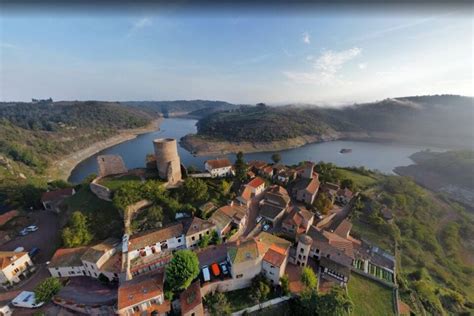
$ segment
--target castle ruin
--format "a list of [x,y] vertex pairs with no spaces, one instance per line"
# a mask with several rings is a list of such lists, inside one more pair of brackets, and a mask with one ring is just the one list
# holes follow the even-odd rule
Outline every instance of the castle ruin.
[[177,150],[177,143],[175,139],[167,138],[160,139],[156,139],[153,141],[157,167],[160,178],[166,179],[170,185],[176,184],[182,179],[180,159]]

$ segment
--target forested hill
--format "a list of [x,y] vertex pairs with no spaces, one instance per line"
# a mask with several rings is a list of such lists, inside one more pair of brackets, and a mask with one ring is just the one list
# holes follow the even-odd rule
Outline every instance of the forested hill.
[[50,164],[54,160],[83,148],[93,143],[107,138],[117,134],[118,130],[142,127],[151,122],[152,118],[148,113],[124,106],[118,103],[89,101],[84,102],[70,101],[66,102],[16,103],[0,103],[0,159],[0,176],[8,176],[8,171],[18,170],[26,174],[41,174]]
[[236,109],[240,106],[222,101],[192,100],[189,101],[185,100],[178,100],[176,101],[131,101],[123,102],[123,104],[154,114],[164,115],[165,117],[175,115],[189,114],[190,116],[202,117],[218,111],[223,111]]
[[209,137],[223,140],[244,141],[267,141],[280,140],[303,135],[321,135],[335,133],[365,133],[393,138],[400,137],[411,138],[420,142],[425,140],[441,144],[449,145],[454,141],[465,144],[467,148],[474,146],[471,126],[474,113],[474,98],[450,95],[437,95],[435,96],[426,96],[389,99],[377,102],[355,105],[339,108],[325,108],[313,106],[294,106],[274,107],[266,106],[261,104],[254,107],[244,106],[236,110],[215,113],[201,119],[198,124],[198,134]]

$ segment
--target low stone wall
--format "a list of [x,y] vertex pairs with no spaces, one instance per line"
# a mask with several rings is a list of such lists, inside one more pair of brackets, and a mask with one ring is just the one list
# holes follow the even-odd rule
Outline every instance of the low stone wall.
[[237,312],[232,313],[232,316],[239,316],[244,314],[245,313],[251,313],[268,307],[274,305],[279,304],[288,300],[292,298],[289,296],[285,296],[283,297],[279,297],[253,306],[239,311]]
[[101,177],[97,177],[91,182],[89,186],[91,191],[100,199],[107,201],[112,201],[112,191],[106,187],[98,183],[100,182]]
[[145,199],[137,202],[128,206],[127,207],[125,211],[124,218],[125,231],[128,235],[130,232],[130,227],[131,221],[135,213],[140,210],[153,204],[151,201]]
[[204,284],[201,288],[201,296],[203,297],[209,293],[220,292],[227,292],[249,287],[251,284],[252,278],[244,279],[232,279],[234,278],[226,280],[220,281]]

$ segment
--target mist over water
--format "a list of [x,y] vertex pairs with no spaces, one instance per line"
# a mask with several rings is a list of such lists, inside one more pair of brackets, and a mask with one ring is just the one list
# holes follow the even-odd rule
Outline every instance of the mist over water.
[[[432,147],[386,143],[343,141],[332,141],[334,142],[316,143],[293,149],[279,151],[282,158],[282,163],[287,165],[296,164],[304,160],[331,162],[339,166],[364,166],[370,169],[376,169],[385,173],[391,173],[394,167],[408,165],[412,163],[409,156],[414,153],[428,148],[434,151],[443,151],[443,149]],[[152,141],[157,138],[174,138],[178,140],[185,135],[196,132],[196,120],[176,118],[169,118],[163,120],[158,131],[141,135],[134,139],[106,149],[92,156],[78,164],[71,174],[69,181],[76,183],[80,182],[91,173],[97,173],[96,156],[106,154],[113,154],[120,155],[129,169],[145,166],[145,158],[148,153],[153,153],[153,146]],[[182,164],[188,167],[192,165],[202,170],[204,161],[216,156],[206,156],[196,157],[178,145],[178,151]],[[275,152],[265,152],[263,153],[253,153],[244,155],[246,161],[253,160],[263,160],[271,162],[271,155]],[[341,148],[350,148],[353,152],[345,154],[340,153]],[[232,160],[236,159],[234,154],[224,155]]]

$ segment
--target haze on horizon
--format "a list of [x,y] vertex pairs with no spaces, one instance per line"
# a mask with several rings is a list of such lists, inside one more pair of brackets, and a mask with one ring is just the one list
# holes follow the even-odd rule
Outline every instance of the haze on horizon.
[[300,15],[296,14],[248,12],[213,12],[160,13],[153,11],[142,14],[127,14],[88,15],[84,13],[44,12],[24,15],[0,13],[0,101],[29,101],[33,98],[52,98],[56,100],[106,100],[110,101],[204,99],[253,104],[259,102],[270,104],[305,103],[328,105],[372,101],[392,97],[433,94],[456,94],[472,96],[473,82],[473,17],[458,8],[441,12],[375,12],[363,13],[359,11],[339,13],[332,11]]

